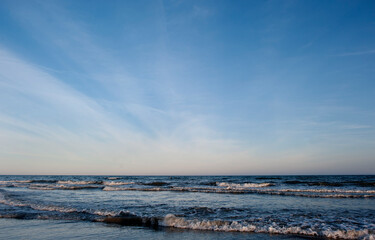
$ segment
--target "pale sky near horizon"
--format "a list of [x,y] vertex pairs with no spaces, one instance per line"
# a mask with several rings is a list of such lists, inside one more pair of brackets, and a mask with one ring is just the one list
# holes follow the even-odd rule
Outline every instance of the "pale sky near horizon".
[[375,174],[375,1],[179,1],[85,1],[79,0],[51,1],[1,0],[0,5],[0,174],[144,174],[188,175],[202,174]]

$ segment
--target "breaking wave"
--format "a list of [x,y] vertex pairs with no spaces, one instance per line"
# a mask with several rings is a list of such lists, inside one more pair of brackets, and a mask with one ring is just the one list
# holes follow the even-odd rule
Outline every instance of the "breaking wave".
[[0,181],[0,184],[4,184],[17,183],[30,183],[33,181],[31,180],[9,180],[5,181]]
[[122,177],[108,177],[109,180],[115,180],[122,179]]
[[112,186],[125,185],[135,184],[135,182],[122,182],[108,181],[110,182],[106,181],[108,182],[103,182],[104,185]]
[[348,186],[367,187],[373,187],[375,186],[375,182],[369,181],[371,182],[361,181],[350,181],[336,182],[316,181],[309,181],[291,180],[286,180],[288,181],[283,181],[284,184],[291,185],[299,185],[318,186],[337,187]]
[[216,185],[222,187],[227,187],[228,189],[235,188],[259,188],[273,186],[276,184],[270,183],[245,183],[241,184],[233,183],[221,182],[217,182]]
[[200,220],[198,219],[188,220],[182,217],[177,217],[172,214],[166,215],[161,224],[164,226],[184,229],[216,231],[233,232],[250,232],[261,233],[280,234],[287,235],[285,234],[301,235],[317,237],[323,237],[337,239],[375,239],[375,233],[373,230],[365,229],[360,230],[342,229],[333,230],[331,229],[318,228],[313,225],[303,227],[295,226],[283,226],[274,222],[270,223],[264,223],[260,225],[244,221],[233,221],[211,220]]
[[102,186],[89,185],[83,186],[76,186],[62,185],[50,186],[52,185],[46,186],[38,186],[33,185],[28,187],[29,189],[40,190],[76,190],[93,189],[100,189],[105,188]]
[[[344,224],[333,225],[327,226],[325,220],[304,217],[300,218],[293,217],[294,221],[290,221],[290,219],[284,219],[281,215],[275,219],[269,218],[256,218],[252,219],[248,218],[236,221],[231,220],[209,219],[196,218],[194,219],[185,218],[186,216],[172,214],[162,215],[161,217],[153,216],[142,216],[125,210],[117,211],[113,211],[106,209],[81,209],[74,207],[29,202],[15,198],[4,190],[0,190],[0,203],[11,206],[24,208],[25,212],[9,213],[4,213],[0,214],[0,218],[41,219],[75,219],[85,221],[103,222],[110,224],[115,224],[127,226],[141,226],[153,228],[163,227],[185,229],[208,231],[237,232],[249,232],[288,235],[298,235],[322,238],[341,239],[366,239],[371,240],[375,239],[375,231],[371,222],[362,223],[354,229]],[[187,210],[203,215],[213,213],[215,209],[204,207],[194,207]],[[29,211],[30,208],[41,212],[37,212]],[[108,186],[105,188],[117,188]],[[227,211],[233,211],[232,208]]]
[[61,184],[65,184],[80,185],[95,184],[101,184],[104,182],[100,181],[73,181],[69,180],[67,181],[59,181],[56,183]]
[[344,190],[338,189],[334,190],[326,189],[250,189],[228,188],[209,188],[181,187],[171,187],[165,188],[161,187],[149,188],[119,187],[113,187],[107,186],[102,189],[105,191],[165,191],[188,192],[217,193],[228,194],[264,194],[286,196],[308,197],[313,198],[375,198],[375,190]]

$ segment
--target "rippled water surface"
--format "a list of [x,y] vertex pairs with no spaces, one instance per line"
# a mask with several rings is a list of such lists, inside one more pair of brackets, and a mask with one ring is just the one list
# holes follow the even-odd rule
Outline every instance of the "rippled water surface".
[[145,229],[153,229],[156,238],[160,231],[181,230],[197,230],[206,234],[219,234],[230,239],[234,231],[243,234],[259,233],[290,237],[301,236],[354,239],[375,239],[375,176],[185,176],[173,177],[163,176],[157,177],[135,176],[0,176],[0,217],[7,219],[63,221],[68,220],[88,224],[97,224],[111,223],[107,226],[136,226]]

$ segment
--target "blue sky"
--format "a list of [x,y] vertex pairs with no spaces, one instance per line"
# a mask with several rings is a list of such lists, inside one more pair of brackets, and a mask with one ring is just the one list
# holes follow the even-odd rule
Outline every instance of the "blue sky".
[[0,174],[342,174],[375,174],[375,1],[76,1],[4,1],[0,1]]

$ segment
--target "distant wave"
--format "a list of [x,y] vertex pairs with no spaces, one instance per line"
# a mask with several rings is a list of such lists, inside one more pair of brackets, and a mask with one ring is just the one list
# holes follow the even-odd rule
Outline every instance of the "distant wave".
[[108,177],[109,180],[115,180],[122,179],[122,177]]
[[280,177],[275,177],[271,176],[269,177],[263,176],[265,177],[256,177],[256,179],[261,180],[278,180],[283,178]]
[[[6,184],[8,185],[21,183],[30,184],[38,183],[45,184],[50,184],[54,183],[68,185],[122,185],[135,184],[135,182],[131,182],[111,181],[83,181],[63,180],[14,180],[10,180],[6,181],[0,181],[0,184]],[[161,185],[165,185],[164,183],[160,182],[153,182],[151,183],[146,183],[143,185],[153,185],[157,186]]]
[[109,181],[111,182],[106,181],[108,182],[103,182],[104,185],[112,186],[125,185],[135,184],[135,182],[121,182]]
[[49,180],[41,179],[39,180],[30,180],[30,183],[55,183],[58,181],[56,180]]
[[[160,188],[162,187],[153,188],[115,187],[111,187],[107,186],[102,190],[107,191],[165,191],[188,192],[217,193],[232,194],[264,194],[286,196],[308,197],[313,198],[375,198],[375,191],[371,190],[341,190],[317,189],[306,190],[300,189],[282,189],[278,190],[274,189],[235,189],[203,188],[186,187],[182,187]],[[320,194],[322,193],[337,193],[335,194]]]
[[33,181],[29,180],[9,180],[5,181],[0,181],[0,184],[4,184],[17,183],[30,183]]
[[228,189],[233,188],[259,188],[264,187],[273,186],[276,184],[270,183],[244,183],[240,184],[234,183],[221,182],[217,182],[216,185],[222,187],[227,187]]
[[28,187],[29,189],[40,190],[75,190],[92,189],[101,189],[105,187],[103,186],[88,185],[84,186],[74,186],[64,185],[46,186],[37,186],[33,185]]
[[292,180],[288,180],[283,182],[284,184],[293,185],[299,185],[318,186],[338,187],[346,186],[350,186],[369,187],[373,187],[375,186],[375,182],[358,181],[354,181],[336,182],[316,181],[308,181]]
[[[307,197],[314,198],[375,198],[375,189],[371,188],[345,187],[336,187],[330,186],[322,187],[322,181],[317,184],[311,184],[307,187],[295,186],[290,186],[294,184],[304,184],[312,182],[294,181],[283,181],[291,183],[288,185],[283,185],[282,188],[275,186],[273,182],[254,183],[248,182],[243,183],[223,182],[214,182],[210,181],[194,183],[199,185],[185,186],[181,185],[177,186],[168,182],[160,181],[147,182],[103,181],[54,180],[46,179],[39,179],[37,180],[14,180],[0,181],[0,187],[16,187],[27,188],[35,190],[93,190],[116,191],[157,191],[192,192],[228,194],[263,194],[285,196]],[[354,182],[363,184],[363,181],[351,181]]]
[[155,182],[141,183],[142,185],[151,186],[162,186],[169,185],[169,183],[165,182],[157,181]]
[[59,181],[56,183],[61,184],[66,184],[79,185],[94,184],[101,184],[104,182],[102,181],[73,181],[69,180],[67,181]]

